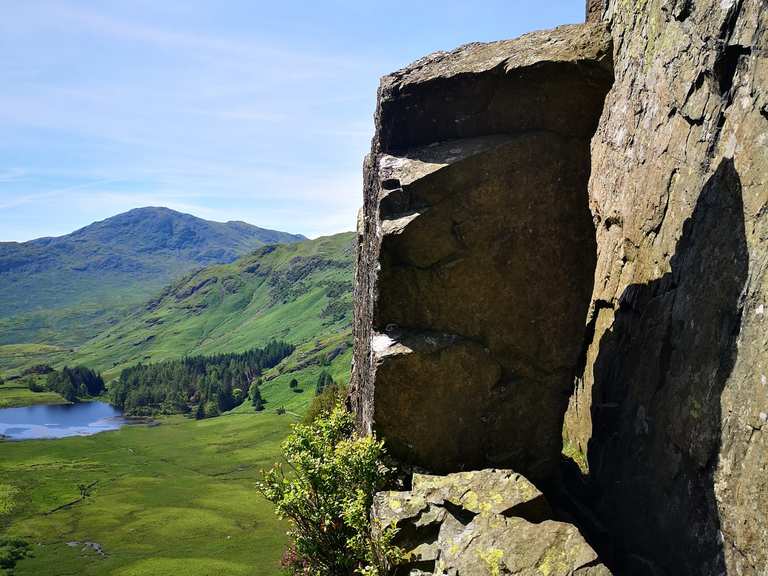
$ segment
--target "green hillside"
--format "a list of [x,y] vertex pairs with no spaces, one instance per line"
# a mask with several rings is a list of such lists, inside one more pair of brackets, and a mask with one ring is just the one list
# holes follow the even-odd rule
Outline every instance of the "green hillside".
[[0,242],[0,344],[34,343],[75,347],[121,319],[127,309],[142,303],[174,279],[204,266],[232,262],[238,257],[264,245],[302,241],[305,237],[260,228],[241,222],[212,222],[164,208],[140,208],[95,223],[65,236],[54,238],[44,238],[22,243]]
[[[76,351],[48,346],[8,345],[3,347],[21,368],[25,356],[58,365],[83,363],[103,371],[107,379],[116,377],[124,367],[190,355],[245,351],[279,338],[296,346],[292,354],[264,373],[260,389],[266,408],[257,413],[249,400],[222,416],[196,421],[192,415],[158,417],[152,426],[129,426],[116,432],[52,441],[0,442],[0,532],[27,543],[30,555],[18,561],[13,574],[171,575],[246,574],[270,576],[282,573],[279,563],[286,541],[286,525],[275,517],[273,507],[259,495],[254,485],[261,472],[279,458],[279,443],[312,401],[320,373],[327,372],[336,382],[345,383],[350,371],[354,233],[346,233],[315,240],[264,247],[232,263],[205,268],[167,287],[161,294]],[[13,379],[0,390],[11,402],[19,395],[31,400],[34,395]],[[76,500],[81,485],[94,486],[87,496]]]
[[[284,403],[288,408],[301,409],[314,394],[314,384],[323,368],[340,381],[348,377],[351,354],[351,330],[354,233],[345,233],[303,242],[264,247],[230,264],[209,267],[191,274],[167,288],[156,298],[71,354],[58,358],[58,363],[83,364],[101,370],[107,380],[116,377],[122,369],[138,362],[149,363],[189,355],[206,355],[221,352],[237,352],[264,345],[273,339],[283,340],[298,347],[291,356],[266,375],[265,396],[271,408]],[[288,387],[288,381],[298,373],[302,392],[293,392]]]

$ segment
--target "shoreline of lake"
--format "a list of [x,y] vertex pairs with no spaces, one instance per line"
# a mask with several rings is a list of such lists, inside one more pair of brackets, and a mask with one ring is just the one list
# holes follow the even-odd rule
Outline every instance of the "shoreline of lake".
[[42,404],[0,409],[0,436],[4,442],[14,442],[30,440],[53,439],[82,436],[88,436],[104,432],[118,430],[126,425],[147,424],[146,420],[137,421],[135,417],[124,416],[120,410],[103,401],[92,400],[87,402],[64,404]]

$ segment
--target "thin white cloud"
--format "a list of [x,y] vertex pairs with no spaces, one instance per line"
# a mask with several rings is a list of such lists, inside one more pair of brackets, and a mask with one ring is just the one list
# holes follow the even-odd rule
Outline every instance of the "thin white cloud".
[[8,209],[30,204],[37,203],[43,200],[49,201],[54,198],[64,196],[74,192],[114,182],[113,180],[101,180],[99,181],[89,182],[72,186],[35,193],[23,195],[14,195],[11,200],[0,202],[0,209]]
[[11,168],[7,169],[0,169],[0,183],[5,183],[16,182],[22,179],[26,176],[27,172],[25,170],[18,168]]
[[[86,9],[62,2],[43,3],[40,11],[45,13],[49,18],[64,27],[75,25],[92,33],[112,39],[121,38],[171,48],[180,48],[205,54],[244,58],[249,60],[268,61],[277,58],[281,63],[290,60],[303,65],[299,68],[283,70],[288,75],[295,74],[302,78],[311,77],[311,70],[319,68],[355,68],[365,64],[364,59],[347,55],[342,57],[306,51],[297,51],[284,46],[276,46],[272,43],[256,42],[252,39],[218,36],[198,31],[186,32],[113,18],[105,15],[101,12]],[[230,58],[229,62],[239,62]]]

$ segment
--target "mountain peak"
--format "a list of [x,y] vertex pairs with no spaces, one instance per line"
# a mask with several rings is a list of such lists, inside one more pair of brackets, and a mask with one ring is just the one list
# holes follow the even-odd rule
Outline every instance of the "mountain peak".
[[[0,243],[0,318],[35,310],[54,310],[93,301],[116,299],[116,305],[141,300],[180,275],[200,267],[231,262],[237,258],[267,244],[292,243],[305,240],[303,236],[261,228],[242,222],[214,222],[167,208],[151,206],[136,208],[91,224],[64,236],[41,238],[25,243]],[[43,286],[56,286],[57,290],[46,290]]]

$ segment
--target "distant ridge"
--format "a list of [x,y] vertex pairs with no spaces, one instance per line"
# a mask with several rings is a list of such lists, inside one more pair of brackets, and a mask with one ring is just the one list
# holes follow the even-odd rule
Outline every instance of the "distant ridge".
[[201,267],[230,262],[264,245],[298,242],[307,239],[301,235],[266,229],[238,221],[214,222],[162,207],[145,207],[131,210],[84,227],[64,236],[40,238],[26,242],[0,242],[0,343],[36,342],[76,344],[94,336],[94,332],[108,316],[122,308],[142,302],[175,278]]

